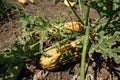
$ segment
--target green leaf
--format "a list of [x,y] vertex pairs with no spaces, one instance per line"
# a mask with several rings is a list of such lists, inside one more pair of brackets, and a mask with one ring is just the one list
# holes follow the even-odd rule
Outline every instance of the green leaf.
[[120,11],[120,5],[119,7],[120,3],[120,0],[115,0],[117,1],[111,0],[83,0],[87,6],[89,6],[95,9],[99,12],[103,14],[105,13],[107,16],[112,16],[118,12]]

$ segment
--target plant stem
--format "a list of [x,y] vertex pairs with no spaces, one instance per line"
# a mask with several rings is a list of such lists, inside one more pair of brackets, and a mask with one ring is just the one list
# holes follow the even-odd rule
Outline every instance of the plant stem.
[[88,6],[86,18],[86,24],[85,22],[86,27],[85,38],[85,40],[82,53],[81,64],[81,70],[80,73],[81,71],[80,76],[80,80],[84,80],[85,76],[85,62],[86,56],[87,48],[89,41],[89,30],[88,21],[90,8]]
[[72,7],[69,1],[70,0],[67,0],[68,4],[69,4],[71,9],[75,15],[81,23],[83,26],[84,24],[84,23],[77,13],[76,12]]
[[84,20],[84,16],[83,7],[85,5],[83,5],[81,0],[78,0],[79,4],[80,12],[82,16],[82,22]]
[[82,53],[81,66],[81,70],[80,73],[81,71],[80,76],[81,79],[79,80],[84,80],[85,72],[85,61],[87,48],[89,40],[89,26],[86,27],[86,31],[85,35],[86,35],[84,44]]
[[90,11],[90,7],[88,7],[86,15],[86,20],[85,25],[88,26],[89,15]]

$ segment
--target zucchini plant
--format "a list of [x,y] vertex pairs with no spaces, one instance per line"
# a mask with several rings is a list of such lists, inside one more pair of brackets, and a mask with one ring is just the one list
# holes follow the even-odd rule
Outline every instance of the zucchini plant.
[[[82,24],[86,31],[85,36],[86,36],[85,41],[83,47],[83,49],[81,61],[81,76],[80,80],[84,80],[85,76],[84,68],[86,53],[91,57],[93,53],[101,53],[103,58],[106,60],[106,59],[111,58],[109,59],[114,59],[115,62],[119,64],[120,62],[120,49],[119,45],[120,41],[120,23],[120,6],[120,1],[118,0],[77,0],[78,4],[79,4],[80,12],[82,16],[80,17],[71,5],[70,6],[69,0],[67,0],[69,4],[71,9],[78,19]],[[96,10],[99,14],[99,16],[96,20],[91,23],[90,21],[89,23],[89,13],[90,13],[89,9],[92,8]],[[87,7],[88,8],[86,12],[88,14],[84,14],[83,11],[83,7]]]

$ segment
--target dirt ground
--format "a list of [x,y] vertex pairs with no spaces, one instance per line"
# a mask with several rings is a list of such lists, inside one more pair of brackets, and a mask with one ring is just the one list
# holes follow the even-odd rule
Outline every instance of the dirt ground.
[[[66,67],[65,69],[52,72],[49,72],[41,69],[39,64],[38,61],[40,60],[36,59],[31,59],[25,62],[27,63],[26,65],[21,72],[19,78],[18,76],[18,80],[33,80],[33,76],[39,78],[38,80],[81,80],[79,79],[80,71],[80,66],[79,62],[73,63],[69,65],[65,66]],[[113,61],[109,60],[105,61],[101,56],[101,54],[94,54],[92,58],[94,58],[93,59],[89,61],[89,59],[86,64],[86,80],[119,80],[120,78],[120,65],[115,64]],[[55,17],[55,16],[60,17],[62,17],[60,16],[67,13],[71,13],[70,17],[69,17],[68,21],[72,19],[72,20],[77,21],[79,21],[78,20],[74,14],[72,12],[69,7],[67,7],[61,2],[55,5],[53,2],[53,0],[35,0],[35,4],[28,3],[27,5],[24,5],[25,10],[32,15],[38,15],[42,16],[46,18],[52,23]],[[17,36],[19,36],[21,33],[21,25],[19,21],[19,17],[18,19],[15,19],[9,18],[9,20],[4,20],[4,24],[0,26],[0,51],[3,51],[3,49],[12,45]],[[90,19],[94,20],[97,18],[98,14],[96,10],[91,9],[90,18]],[[10,0],[10,3],[15,4],[17,3],[17,0]],[[79,14],[79,9],[77,4],[75,7],[75,9]]]

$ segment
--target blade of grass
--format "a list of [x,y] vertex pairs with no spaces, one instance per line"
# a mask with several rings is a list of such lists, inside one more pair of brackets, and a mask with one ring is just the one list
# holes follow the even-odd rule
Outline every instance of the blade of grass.
[[84,21],[84,14],[83,9],[84,5],[83,5],[81,0],[78,0],[80,12],[82,16],[82,21]]
[[85,25],[88,26],[89,15],[90,11],[90,7],[87,8],[86,20]]
[[80,80],[86,80],[84,79],[85,77],[85,62],[86,56],[87,48],[89,41],[89,28],[88,21],[90,8],[88,6],[86,18],[86,24],[85,22],[86,27],[85,38],[85,40],[82,53],[81,63],[81,67],[80,76]]

